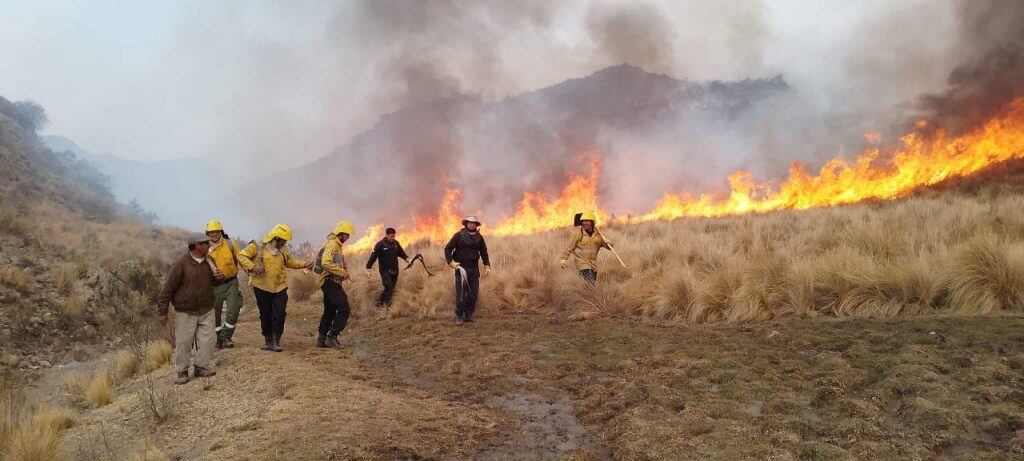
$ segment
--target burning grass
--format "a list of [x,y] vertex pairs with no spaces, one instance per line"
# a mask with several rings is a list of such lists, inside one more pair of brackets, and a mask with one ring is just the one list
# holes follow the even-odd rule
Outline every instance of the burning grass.
[[[622,269],[607,252],[602,254],[598,287],[584,285],[572,269],[558,270],[557,259],[574,229],[517,237],[488,237],[494,275],[482,282],[479,309],[482,315],[533,312],[562,313],[570,317],[621,316],[668,324],[745,323],[789,317],[809,318],[818,316],[886,318],[934,313],[983,314],[1024,311],[1024,194],[1024,190],[1003,188],[999,194],[955,194],[921,196],[900,201],[755,215],[607,226],[604,232],[631,267]],[[436,275],[429,277],[418,267],[402,273],[394,305],[388,314],[393,317],[446,318],[453,314],[452,274],[444,265],[439,245],[414,245],[413,251],[423,253]],[[381,288],[377,277],[356,277],[345,285],[357,310],[367,313]],[[363,256],[350,256],[357,267]]]

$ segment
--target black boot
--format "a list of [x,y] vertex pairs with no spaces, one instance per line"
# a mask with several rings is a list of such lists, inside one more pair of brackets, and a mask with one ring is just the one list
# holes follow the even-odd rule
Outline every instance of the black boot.
[[275,352],[280,352],[284,350],[280,347],[280,337],[275,335],[272,339],[271,346],[271,350]]
[[216,342],[216,349],[223,349],[224,347],[224,341],[222,337],[218,335]]
[[226,348],[231,348],[235,347],[233,342],[230,338],[226,337],[223,340],[223,347]]
[[327,346],[325,342],[325,341],[327,337],[325,334],[320,334],[317,339],[316,342],[315,347],[320,348],[326,348]]
[[273,350],[273,341],[271,336],[265,336],[265,343],[261,348],[261,350]]
[[469,323],[474,322],[473,318],[473,314],[469,313],[464,315],[464,322]]

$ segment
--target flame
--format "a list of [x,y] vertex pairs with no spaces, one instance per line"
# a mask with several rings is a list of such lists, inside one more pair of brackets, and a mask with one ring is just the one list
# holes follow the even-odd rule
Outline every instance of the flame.
[[[901,146],[880,149],[872,145],[851,161],[836,157],[824,164],[814,176],[806,166],[793,162],[787,178],[776,187],[771,182],[757,183],[749,172],[738,171],[728,176],[729,194],[666,193],[650,212],[635,216],[622,216],[611,220],[626,223],[676,219],[684,217],[713,217],[791,209],[797,210],[854,203],[866,200],[898,198],[919,187],[934,184],[951,177],[968,175],[991,165],[1016,158],[1024,158],[1024,99],[1016,99],[1010,103],[1005,111],[974,130],[952,138],[940,130],[926,137],[927,121],[919,121],[912,132],[900,138]],[[608,222],[610,215],[599,208],[598,183],[601,167],[599,159],[594,161],[590,176],[568,174],[568,183],[557,198],[549,199],[539,192],[526,192],[518,204],[514,214],[489,227],[489,234],[502,236],[528,234],[569,226],[573,213],[596,210],[602,222]],[[409,243],[421,241],[444,242],[461,227],[461,192],[447,188],[436,216],[415,218],[410,229],[401,229],[401,239]],[[383,234],[383,225],[371,226],[362,238],[350,245],[352,251],[368,251]],[[876,133],[865,133],[870,144],[876,144],[881,137]]]

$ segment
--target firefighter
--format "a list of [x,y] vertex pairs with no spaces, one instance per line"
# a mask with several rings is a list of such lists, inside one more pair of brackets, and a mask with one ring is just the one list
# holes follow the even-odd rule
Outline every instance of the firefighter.
[[376,243],[366,265],[366,270],[371,272],[374,262],[379,261],[378,268],[383,286],[383,290],[376,303],[376,307],[390,306],[399,274],[398,257],[409,263],[409,258],[396,238],[396,229],[387,227],[384,238]]
[[484,276],[489,276],[491,270],[488,252],[485,241],[479,231],[480,221],[477,217],[471,215],[462,220],[463,227],[460,231],[456,232],[444,248],[446,261],[455,271],[456,307],[456,325],[462,325],[466,322],[473,322],[473,315],[478,297],[480,272],[477,261],[482,260],[484,267]]
[[312,268],[312,263],[293,257],[285,246],[292,237],[291,229],[286,224],[277,224],[260,242],[252,241],[238,254],[238,262],[249,275],[260,314],[261,327],[265,342],[261,349],[282,352],[280,341],[284,329],[288,297],[287,293],[286,268],[295,269]]
[[563,269],[567,267],[569,256],[574,256],[574,262],[580,276],[589,283],[596,283],[597,277],[597,253],[602,248],[611,249],[611,245],[596,228],[596,213],[589,211],[581,213],[579,233],[574,236],[568,248],[561,257],[560,264]]
[[354,233],[354,225],[347,221],[340,221],[335,226],[324,245],[318,257],[319,264],[315,271],[320,272],[320,285],[323,296],[324,309],[318,329],[319,335],[316,341],[316,347],[340,349],[341,345],[337,338],[346,325],[350,315],[350,308],[346,294],[342,286],[342,282],[350,278],[343,252],[343,245]]
[[243,301],[238,285],[237,275],[239,270],[238,257],[239,249],[237,245],[224,231],[222,224],[216,220],[212,220],[206,225],[205,232],[210,241],[210,248],[207,256],[212,260],[223,277],[214,284],[214,300],[217,340],[216,345],[218,349],[235,347],[232,339]]

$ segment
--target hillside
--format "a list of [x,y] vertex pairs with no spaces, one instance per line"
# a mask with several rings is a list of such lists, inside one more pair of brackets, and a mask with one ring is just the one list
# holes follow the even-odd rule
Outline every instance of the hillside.
[[[45,439],[76,459],[119,459],[146,454],[151,459],[793,459],[1018,459],[1024,452],[1024,333],[1024,213],[1023,162],[1010,162],[968,178],[955,178],[897,201],[714,219],[694,219],[605,227],[630,268],[620,268],[604,253],[598,288],[589,288],[570,270],[558,270],[557,255],[570,230],[519,237],[489,238],[495,275],[483,280],[477,322],[460,327],[453,324],[451,278],[435,245],[415,245],[436,275],[428,276],[419,265],[402,273],[394,307],[381,311],[371,305],[380,288],[376,277],[358,273],[345,285],[354,311],[340,351],[312,348],[321,300],[312,275],[294,273],[289,282],[291,299],[283,354],[259,351],[258,320],[248,289],[235,349],[217,352],[218,376],[174,387],[158,342],[147,342],[68,373],[46,373],[37,392],[46,394],[70,427]],[[90,403],[90,382],[109,388],[109,402]],[[349,267],[360,268],[365,256],[350,256]]]
[[[382,219],[408,223],[411,217],[433,214],[447,187],[466,189],[465,208],[511,211],[525,190],[556,194],[564,184],[566,172],[587,173],[591,162],[580,158],[599,151],[607,162],[629,162],[643,146],[674,146],[662,149],[678,175],[670,180],[706,184],[709,163],[725,168],[730,162],[725,155],[715,157],[708,132],[728,130],[738,140],[753,135],[741,127],[767,118],[767,113],[755,109],[790,90],[782,78],[728,82],[695,82],[654,74],[624,63],[538,90],[489,103],[465,94],[422,104],[382,116],[376,125],[318,160],[286,172],[273,174],[268,169],[254,168],[256,181],[236,196],[248,198],[240,201],[232,219],[258,229],[280,221],[290,223],[303,238],[320,239],[324,223],[336,221],[340,212],[362,227]],[[644,180],[649,185],[668,179],[650,177],[643,168],[634,168],[632,176],[618,178],[622,181]],[[637,198],[656,198],[664,189],[636,192]],[[688,143],[700,148],[689,156],[677,150]],[[637,136],[637,147],[617,145]],[[274,194],[264,193],[267,184],[273,184]]]
[[0,97],[0,282],[0,341],[3,345],[0,380],[29,381],[39,370],[63,363],[84,360],[119,343],[142,320],[165,265],[180,250],[181,231],[154,227],[142,210],[118,203],[106,185],[106,177],[85,161],[71,154],[54,152],[43,146],[31,125],[18,121],[24,107]]
[[[210,213],[220,213],[229,206],[217,210],[217,201],[210,201],[208,197],[230,197],[233,188],[224,183],[219,172],[224,165],[211,164],[197,158],[187,157],[158,161],[131,160],[108,154],[99,155],[88,152],[69,139],[54,135],[40,136],[46,148],[57,153],[69,153],[92,164],[107,177],[110,191],[118,201],[125,203],[136,202],[141,208],[155,214],[158,222],[180,226],[205,221]],[[182,203],[196,203],[210,202],[212,207],[202,210],[181,206]]]

